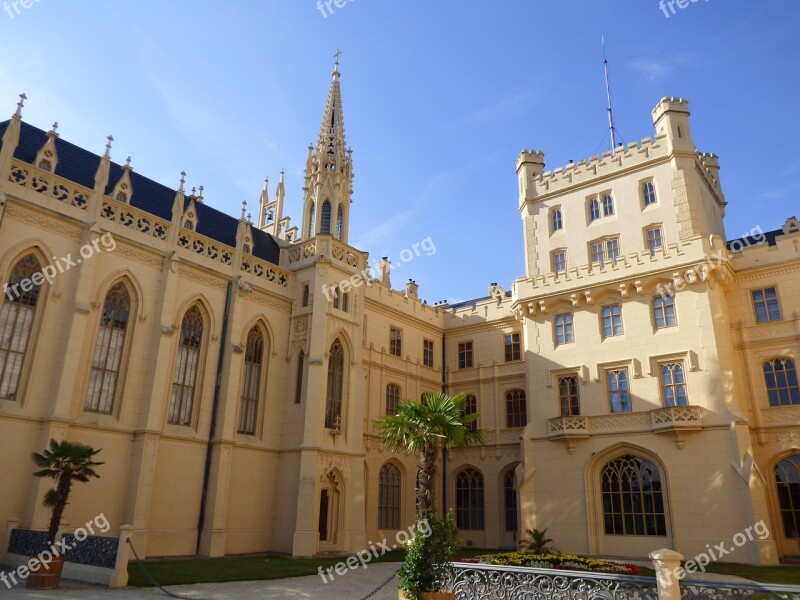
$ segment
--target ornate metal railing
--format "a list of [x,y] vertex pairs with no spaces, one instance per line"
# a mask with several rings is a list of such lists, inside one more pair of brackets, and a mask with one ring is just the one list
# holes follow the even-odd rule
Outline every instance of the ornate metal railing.
[[572,571],[557,569],[540,569],[467,563],[454,563],[442,583],[443,588],[453,591],[457,600],[596,600],[658,600],[658,590],[656,578]]
[[800,600],[800,587],[771,584],[725,583],[714,581],[684,580],[680,582],[682,599],[687,600]]
[[63,540],[69,549],[65,555],[67,562],[112,569],[115,567],[119,543],[119,538],[96,536],[88,536],[80,542],[71,533],[63,536]]
[[8,553],[15,554],[26,556],[37,554],[46,548],[47,532],[16,528],[12,530],[8,546]]

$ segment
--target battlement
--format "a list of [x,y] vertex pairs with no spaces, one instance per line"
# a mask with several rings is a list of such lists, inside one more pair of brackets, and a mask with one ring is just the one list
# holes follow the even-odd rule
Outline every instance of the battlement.
[[[653,138],[647,137],[638,142],[632,142],[624,147],[618,147],[614,153],[607,151],[600,155],[594,155],[589,158],[569,163],[565,166],[549,171],[542,172],[538,177],[533,177],[534,196],[542,196],[567,189],[578,185],[590,183],[594,180],[612,175],[623,169],[628,169],[642,165],[654,159],[668,157],[668,150],[663,141],[666,135],[660,135]],[[518,164],[522,158],[521,154]]]

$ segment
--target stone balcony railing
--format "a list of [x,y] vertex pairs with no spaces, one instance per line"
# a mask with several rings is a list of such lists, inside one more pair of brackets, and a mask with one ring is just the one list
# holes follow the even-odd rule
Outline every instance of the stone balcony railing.
[[572,442],[600,434],[638,432],[671,433],[676,434],[676,440],[681,446],[683,440],[681,436],[682,432],[702,430],[703,426],[703,408],[696,406],[680,406],[655,409],[650,411],[591,416],[565,416],[548,419],[548,438],[552,440],[565,440],[572,449]]

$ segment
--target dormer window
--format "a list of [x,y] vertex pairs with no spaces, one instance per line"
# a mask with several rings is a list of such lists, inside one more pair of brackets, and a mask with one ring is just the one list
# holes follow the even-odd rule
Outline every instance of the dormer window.
[[128,199],[128,195],[123,192],[118,192],[115,199],[121,202],[127,203]]
[[54,171],[53,170],[51,161],[47,159],[41,159],[38,164],[38,168],[50,172]]
[[193,231],[194,231],[194,223],[188,219],[184,221],[183,227],[188,230]]

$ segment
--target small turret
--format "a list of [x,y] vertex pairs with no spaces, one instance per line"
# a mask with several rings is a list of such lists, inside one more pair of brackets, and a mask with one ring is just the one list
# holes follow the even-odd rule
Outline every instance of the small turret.
[[652,111],[653,121],[658,136],[666,135],[666,143],[670,153],[681,153],[696,154],[696,149],[691,136],[689,121],[690,114],[687,100],[680,98],[664,97]]
[[536,196],[536,186],[534,179],[542,175],[545,167],[544,153],[540,151],[528,150],[523,149],[518,157],[516,164],[516,168],[519,184],[520,203],[531,199]]

